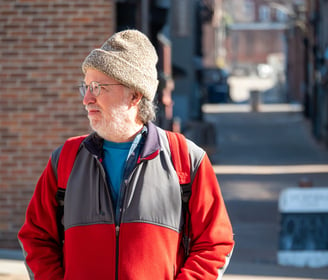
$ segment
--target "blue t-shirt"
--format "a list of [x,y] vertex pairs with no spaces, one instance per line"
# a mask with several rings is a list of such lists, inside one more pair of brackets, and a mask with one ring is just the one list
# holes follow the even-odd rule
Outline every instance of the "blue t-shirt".
[[125,167],[125,163],[127,159],[132,143],[132,142],[117,143],[104,140],[103,148],[104,152],[103,166],[106,172],[108,184],[111,188],[111,190],[115,205],[116,205],[118,198],[120,190],[121,183],[123,178],[123,174]]

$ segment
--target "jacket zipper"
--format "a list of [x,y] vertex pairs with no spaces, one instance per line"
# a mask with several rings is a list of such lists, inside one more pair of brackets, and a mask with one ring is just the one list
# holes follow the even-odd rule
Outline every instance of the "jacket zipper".
[[98,157],[96,157],[98,166],[100,170],[105,184],[106,190],[108,193],[111,200],[110,206],[111,205],[112,214],[115,226],[115,230],[116,248],[116,255],[115,274],[115,279],[118,280],[118,269],[119,251],[119,238],[120,224],[117,224],[116,221],[116,211],[114,211],[114,209],[112,201],[111,193],[108,186],[106,178],[106,174],[101,162]]
[[[116,240],[116,268],[115,279],[117,280],[119,279],[118,275],[119,267],[119,244],[120,226],[122,222],[123,210],[125,200],[126,196],[126,189],[128,185],[126,180],[123,177],[123,182],[122,182],[119,196],[117,204],[118,206],[116,210],[118,212],[117,223],[115,221]],[[116,214],[115,217],[116,219]]]
[[118,280],[118,270],[119,254],[119,236],[120,226],[118,225],[115,226],[116,236],[116,258],[115,275],[115,279]]
[[[129,181],[127,180],[124,175],[123,180],[120,192],[117,203],[118,206],[116,210],[114,211],[113,203],[110,203],[112,212],[114,219],[115,226],[116,246],[116,254],[115,275],[115,279],[117,280],[119,279],[118,275],[119,259],[119,245],[120,225],[122,220],[122,216],[123,208],[125,203],[126,195],[126,190],[128,186],[127,182]],[[107,191],[108,191],[112,201],[111,192],[109,191],[109,187],[107,183],[105,170],[104,169],[98,157],[97,159],[98,165],[101,171],[103,179],[105,183]],[[130,177],[135,172],[136,166],[131,171],[129,175]],[[116,220],[116,212],[118,212],[117,223]]]
[[[123,212],[124,207],[126,203],[126,193],[128,185],[128,179],[123,178],[123,181],[121,187],[118,203],[119,206],[117,210],[115,211],[118,211],[118,215],[117,224],[115,224],[116,236],[116,266],[115,279],[117,280],[119,279],[118,275],[119,267],[119,244],[120,226],[122,222]],[[132,171],[130,175],[133,174],[133,171]]]

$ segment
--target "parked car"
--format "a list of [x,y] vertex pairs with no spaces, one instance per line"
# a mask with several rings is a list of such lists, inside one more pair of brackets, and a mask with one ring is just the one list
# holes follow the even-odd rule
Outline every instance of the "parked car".
[[219,68],[203,68],[200,72],[201,80],[201,84],[204,90],[204,101],[208,103],[228,103],[231,101],[230,94],[230,90],[228,82],[228,77],[229,77],[228,73],[225,69]]

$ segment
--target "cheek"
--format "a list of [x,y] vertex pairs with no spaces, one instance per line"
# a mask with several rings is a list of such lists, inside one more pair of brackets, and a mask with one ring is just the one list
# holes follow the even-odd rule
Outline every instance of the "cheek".
[[99,97],[99,103],[106,107],[113,105],[117,105],[123,102],[124,99],[123,96],[114,92],[106,92],[104,91]]
[[97,102],[102,109],[106,112],[110,112],[113,108],[115,109],[120,108],[120,110],[128,110],[130,107],[132,102],[131,97],[131,95],[122,91],[114,91],[110,92],[103,92],[103,94],[99,96]]
[[106,112],[107,110],[113,106],[113,104],[115,104],[113,100],[111,100],[113,99],[107,96],[103,96],[97,100],[97,103],[99,107],[101,107],[102,110]]

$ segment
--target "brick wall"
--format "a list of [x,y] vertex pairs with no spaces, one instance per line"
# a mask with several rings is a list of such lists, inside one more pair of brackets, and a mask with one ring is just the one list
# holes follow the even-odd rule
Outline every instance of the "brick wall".
[[262,63],[266,63],[268,55],[275,53],[283,53],[284,49],[283,42],[283,30],[231,30],[229,36],[229,44],[227,50],[227,59],[232,63],[237,62],[241,64],[254,63],[252,64]]
[[67,137],[88,132],[88,122],[78,92],[77,86],[83,77],[81,70],[81,63],[91,49],[100,45],[114,30],[114,0],[69,0],[42,1],[34,0],[0,0],[0,145],[0,248],[15,248],[19,245],[16,240],[17,232],[23,223],[25,210],[33,191],[37,180],[46,164],[51,151],[64,141]]

